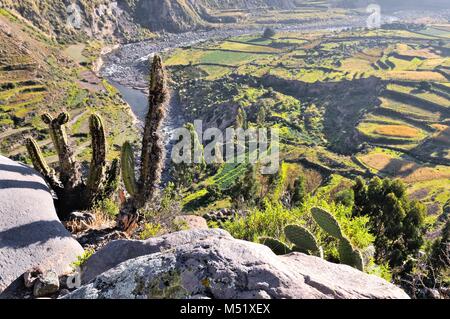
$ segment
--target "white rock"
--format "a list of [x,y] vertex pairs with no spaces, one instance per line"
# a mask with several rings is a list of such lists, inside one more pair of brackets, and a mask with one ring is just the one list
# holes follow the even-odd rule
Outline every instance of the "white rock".
[[0,156],[0,294],[14,281],[30,269],[39,268],[45,271],[53,268],[59,275],[71,270],[70,264],[79,256],[83,254],[83,249],[59,221],[54,206],[53,199],[46,184],[40,175],[26,165],[19,164],[4,157]]

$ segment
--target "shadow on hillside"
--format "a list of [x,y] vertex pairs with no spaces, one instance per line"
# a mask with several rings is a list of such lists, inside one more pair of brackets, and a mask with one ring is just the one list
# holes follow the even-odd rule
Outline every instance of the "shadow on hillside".
[[391,159],[387,165],[382,169],[381,168],[380,173],[392,176],[401,177],[406,177],[415,172],[416,169],[420,168],[420,166],[414,163],[410,162],[405,162],[405,160],[401,159]]

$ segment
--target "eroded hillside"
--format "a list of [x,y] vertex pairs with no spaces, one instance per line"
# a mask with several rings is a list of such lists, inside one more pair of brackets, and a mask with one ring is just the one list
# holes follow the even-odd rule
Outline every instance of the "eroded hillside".
[[[85,46],[73,46],[66,50],[49,36],[42,32],[27,21],[0,8],[0,136],[2,153],[16,159],[25,160],[24,138],[30,135],[34,136],[42,148],[50,163],[55,162],[56,158],[46,126],[39,117],[46,112],[57,114],[64,111],[70,112],[73,143],[77,145],[77,154],[82,158],[86,158],[88,154],[87,147],[89,146],[87,117],[94,112],[103,115],[107,123],[110,145],[114,150],[114,144],[120,144],[121,135],[127,132],[133,134],[134,129],[133,120],[126,105],[115,90],[107,82],[100,79],[91,71],[89,61],[81,54]],[[95,42],[86,47],[86,51],[95,50]]]

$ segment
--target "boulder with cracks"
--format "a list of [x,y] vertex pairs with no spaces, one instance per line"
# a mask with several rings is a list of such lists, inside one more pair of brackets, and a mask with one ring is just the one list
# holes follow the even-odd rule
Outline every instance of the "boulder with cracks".
[[72,299],[122,298],[124,299],[165,298],[264,299],[271,298],[278,299],[282,298],[313,299],[408,298],[407,294],[397,287],[376,276],[366,274],[348,266],[333,264],[319,258],[298,253],[278,257],[267,247],[253,243],[234,239],[230,234],[221,230],[191,230],[172,234],[144,241],[120,241],[111,243],[91,258],[85,265],[84,280],[96,276],[91,282],[63,298]]
[[84,251],[80,245],[63,226],[58,218],[54,207],[52,195],[44,180],[36,171],[25,165],[17,163],[0,155],[0,299],[13,297],[16,287],[12,283],[23,282],[22,275],[31,269],[38,268],[44,271],[53,270],[59,275],[72,271],[71,263],[77,260],[78,256],[82,255]]

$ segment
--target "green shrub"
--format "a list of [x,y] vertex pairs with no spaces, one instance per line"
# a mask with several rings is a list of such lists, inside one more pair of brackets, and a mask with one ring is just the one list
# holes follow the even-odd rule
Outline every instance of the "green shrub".
[[119,214],[120,210],[119,206],[114,200],[110,199],[105,199],[97,203],[97,209],[104,213],[109,217],[113,219]]
[[140,239],[143,240],[144,240],[158,236],[161,232],[162,232],[163,228],[160,224],[146,223],[144,226],[144,228],[139,235]]
[[86,263],[89,259],[95,252],[95,250],[93,249],[87,249],[81,256],[77,256],[77,260],[71,264],[72,268],[76,269],[77,268],[82,268],[82,266],[86,264]]
[[334,214],[333,215],[339,223],[343,232],[355,248],[364,249],[373,243],[374,237],[367,229],[368,217],[352,217],[352,211],[350,207],[346,207],[335,203],[329,203],[325,200],[315,197],[307,196],[303,205],[292,209],[284,208],[281,203],[276,203],[266,200],[264,203],[264,209],[255,209],[244,217],[239,217],[233,221],[224,222],[223,228],[229,232],[236,238],[257,242],[259,237],[272,237],[282,241],[286,241],[284,229],[288,224],[306,225],[324,248],[324,253],[328,260],[330,256],[338,256],[337,246],[335,242],[330,240],[330,236],[317,226],[313,220],[310,212],[313,207],[321,207]]

